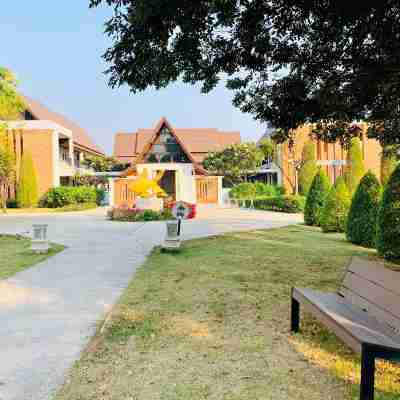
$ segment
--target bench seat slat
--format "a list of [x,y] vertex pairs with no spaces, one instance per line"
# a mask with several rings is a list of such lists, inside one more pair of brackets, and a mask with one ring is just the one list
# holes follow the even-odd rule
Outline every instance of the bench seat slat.
[[336,293],[326,293],[309,289],[293,288],[293,298],[300,302],[305,309],[310,311],[326,325],[331,328],[333,332],[351,347],[355,352],[361,352],[362,344],[369,344],[381,346],[398,351],[400,351],[400,336],[396,335],[389,327],[379,321],[374,317],[353,306]]
[[376,317],[380,321],[388,325],[393,328],[394,332],[397,332],[400,336],[400,319],[384,310],[380,306],[375,304],[344,287],[340,288],[340,293],[346,300],[346,301],[361,309],[366,311]]
[[[398,326],[400,329],[400,296],[378,285],[362,277],[351,272],[348,272],[345,277],[342,286],[375,306],[384,312],[398,319]],[[343,290],[339,292],[346,297]],[[385,318],[382,322],[386,322]]]
[[[383,263],[380,263],[358,257],[354,257],[348,268],[348,271],[360,276],[364,278],[381,286],[387,290],[392,292],[400,297],[400,272],[391,270],[385,267]],[[399,318],[400,316],[400,306],[399,308]]]

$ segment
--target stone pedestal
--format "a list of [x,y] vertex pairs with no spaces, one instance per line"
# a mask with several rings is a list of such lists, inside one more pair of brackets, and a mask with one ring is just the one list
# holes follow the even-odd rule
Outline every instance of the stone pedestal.
[[179,233],[180,228],[180,224],[181,222],[177,220],[175,221],[169,221],[166,223],[167,233],[166,237],[162,246],[163,249],[168,250],[177,250],[179,249],[181,245],[180,232]]
[[49,227],[45,224],[34,224],[32,228],[33,228],[33,233],[31,243],[31,250],[37,253],[47,253],[49,249],[49,242],[47,239],[47,227]]

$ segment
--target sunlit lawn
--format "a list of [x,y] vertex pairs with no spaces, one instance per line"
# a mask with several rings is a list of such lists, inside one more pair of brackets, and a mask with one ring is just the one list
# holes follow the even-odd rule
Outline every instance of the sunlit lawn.
[[37,263],[59,252],[64,248],[62,245],[52,244],[50,251],[46,254],[36,254],[30,250],[30,240],[25,238],[18,238],[14,236],[0,235],[0,280],[9,277],[22,270],[32,266]]
[[[318,230],[300,225],[276,230],[231,234],[220,237],[195,240],[185,243],[181,254],[165,254],[156,249],[136,275],[120,302],[92,342],[80,361],[76,363],[66,384],[56,398],[60,400],[132,400],[180,400],[203,399],[223,400],[358,399],[359,358],[332,335],[309,318],[302,321],[303,333],[293,336],[289,334],[289,319],[290,289],[292,285],[335,290],[352,255],[373,256],[372,252],[349,244],[338,234],[323,234]],[[379,363],[377,374],[377,399],[394,400],[400,397],[400,368],[387,363]]]

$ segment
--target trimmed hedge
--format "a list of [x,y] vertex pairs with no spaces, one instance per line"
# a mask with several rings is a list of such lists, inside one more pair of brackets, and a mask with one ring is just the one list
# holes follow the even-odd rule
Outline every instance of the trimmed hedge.
[[305,202],[305,198],[303,196],[287,195],[282,196],[270,196],[268,197],[255,199],[254,201],[246,200],[245,203],[246,207],[254,207],[255,209],[273,211],[289,213],[300,213],[304,211]]
[[376,231],[377,217],[381,195],[381,186],[375,175],[370,170],[361,180],[359,185],[354,195],[351,203],[346,230],[346,237],[350,242],[367,247],[374,247],[376,242]]
[[384,190],[382,201],[378,212],[377,225],[377,240],[376,242],[378,253],[385,258],[397,261],[400,261],[400,165],[398,165],[389,180]]
[[261,182],[247,182],[236,185],[231,189],[229,194],[230,198],[237,200],[247,200],[267,197],[271,197],[278,196],[284,194],[284,188],[279,186],[268,184]]
[[53,188],[48,191],[42,198],[40,204],[41,207],[54,208],[58,208],[67,206],[75,204],[92,203],[97,203],[98,197],[97,191],[94,187],[81,186],[77,187],[61,186],[62,187]]
[[327,176],[323,170],[320,167],[317,173],[314,178],[307,196],[305,205],[304,214],[304,220],[306,225],[313,226],[321,226],[321,218],[326,199],[330,189],[330,184]]
[[325,205],[322,211],[321,220],[321,227],[323,232],[344,232],[346,228],[347,219],[351,201],[347,187],[343,178],[339,177],[336,181],[335,185],[331,188],[326,200]]

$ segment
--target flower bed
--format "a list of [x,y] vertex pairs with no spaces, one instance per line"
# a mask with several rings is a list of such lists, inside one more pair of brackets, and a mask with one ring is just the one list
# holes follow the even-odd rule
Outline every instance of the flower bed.
[[[170,220],[174,219],[172,213],[172,209],[176,202],[169,202],[165,207],[163,211],[159,212],[147,209],[143,210],[138,208],[120,207],[115,207],[109,210],[107,214],[108,219],[115,221],[138,222],[145,221],[159,221]],[[196,215],[196,205],[191,203],[184,203],[189,206],[191,211],[187,219],[193,219]]]
[[114,221],[137,222],[156,221],[169,220],[173,219],[172,212],[168,209],[166,209],[161,212],[150,210],[142,210],[134,208],[115,207],[108,211],[107,215],[108,219]]
[[[189,210],[191,210],[187,219],[192,219],[196,217],[197,211],[196,204],[191,203],[187,202],[181,202],[179,203],[183,203],[191,209]],[[173,206],[177,203],[173,201],[173,202],[168,203],[165,207],[167,209],[172,210]]]

